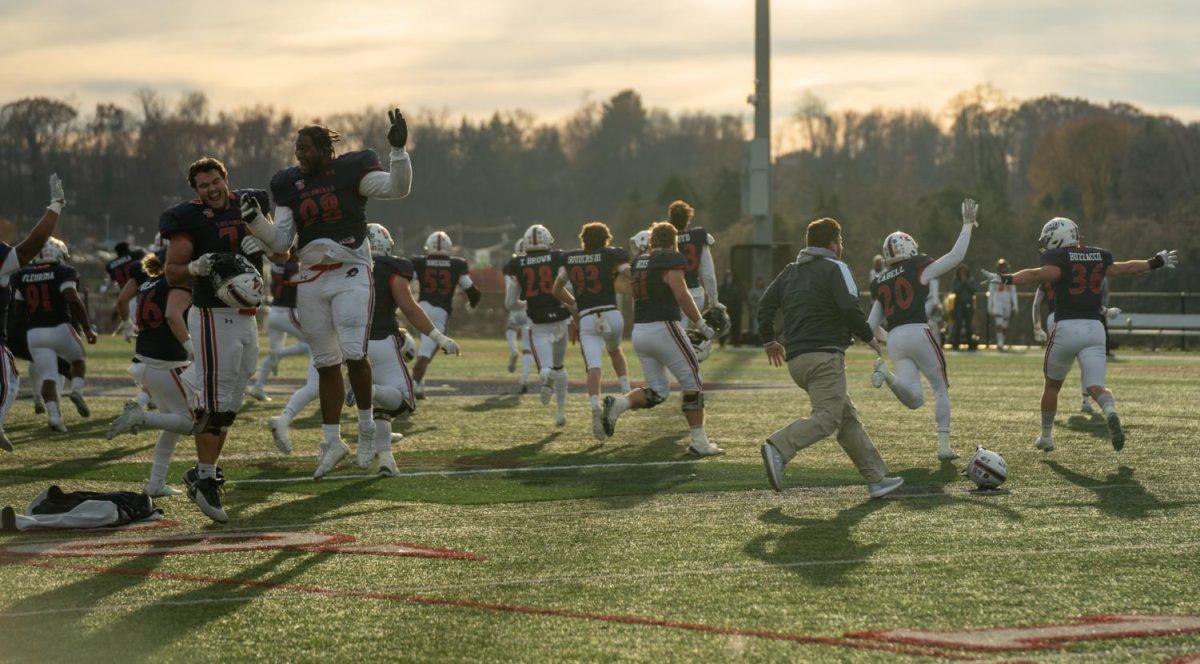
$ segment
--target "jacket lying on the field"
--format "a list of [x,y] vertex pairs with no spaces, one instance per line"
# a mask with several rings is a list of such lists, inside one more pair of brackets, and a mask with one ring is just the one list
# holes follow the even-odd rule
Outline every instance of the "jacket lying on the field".
[[[833,252],[827,249],[810,247],[803,250],[794,262],[785,267],[765,291],[759,303],[758,322],[763,345],[776,341],[784,345],[786,360],[808,352],[842,352],[852,341],[851,334],[869,342],[874,338],[859,304],[858,291],[847,265],[839,260]],[[776,313],[781,311],[783,318],[782,332],[777,335],[775,328]]]
[[156,520],[161,518],[162,510],[155,507],[150,496],[126,491],[108,493],[86,492],[64,492],[55,484],[40,494],[30,503],[25,514],[16,514],[16,527],[21,531],[42,528],[91,528],[116,526],[144,520]]

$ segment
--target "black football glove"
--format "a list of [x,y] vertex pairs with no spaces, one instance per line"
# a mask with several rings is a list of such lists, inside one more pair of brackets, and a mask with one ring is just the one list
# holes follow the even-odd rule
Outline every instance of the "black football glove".
[[393,148],[401,149],[406,146],[408,135],[408,129],[406,121],[400,110],[397,108],[388,112],[389,120],[391,124],[387,137],[390,144]]

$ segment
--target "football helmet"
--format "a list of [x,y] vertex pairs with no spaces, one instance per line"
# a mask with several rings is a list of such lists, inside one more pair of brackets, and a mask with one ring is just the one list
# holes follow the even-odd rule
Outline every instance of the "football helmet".
[[428,236],[424,245],[424,251],[428,254],[448,255],[453,246],[449,235],[443,231],[436,231]]
[[35,256],[31,262],[35,264],[56,264],[64,262],[69,258],[68,248],[66,244],[57,238],[50,237],[46,242],[41,250]]
[[649,230],[642,230],[633,236],[630,241],[632,246],[637,254],[641,254],[645,253],[649,250],[650,238],[651,236]]
[[712,341],[704,336],[704,334],[695,328],[687,330],[687,336],[696,358],[697,362],[702,362],[710,356],[712,349]]
[[1045,223],[1039,237],[1039,245],[1042,250],[1046,250],[1075,245],[1079,243],[1079,234],[1077,224],[1066,217],[1056,217]]
[[239,254],[221,252],[215,255],[209,277],[217,297],[229,307],[241,309],[256,308],[262,305],[264,298],[264,286],[262,278],[258,271],[246,257]]
[[979,446],[967,461],[963,474],[981,489],[988,490],[998,488],[1007,478],[1007,470],[1005,462],[998,453]]
[[524,240],[522,237],[515,242],[514,247],[514,255],[519,256],[525,255]]
[[369,223],[367,226],[367,239],[370,246],[370,250],[373,255],[389,255],[393,250],[395,243],[389,231],[383,225],[376,223]]
[[526,252],[534,250],[547,250],[551,248],[554,243],[554,238],[546,227],[540,224],[534,224],[528,228],[523,237],[524,248]]
[[908,234],[901,231],[896,231],[887,236],[883,244],[882,251],[885,263],[889,265],[914,256],[918,255],[918,246],[916,241]]
[[703,321],[712,328],[716,333],[714,338],[718,338],[722,337],[730,331],[731,326],[731,322],[726,311],[717,307],[713,307],[703,313]]

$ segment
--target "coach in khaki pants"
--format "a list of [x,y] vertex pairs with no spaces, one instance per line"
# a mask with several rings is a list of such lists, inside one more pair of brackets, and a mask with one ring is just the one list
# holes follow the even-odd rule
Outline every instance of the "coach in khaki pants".
[[[837,432],[837,440],[866,480],[871,498],[883,497],[904,483],[900,477],[886,477],[886,466],[862,424],[847,390],[844,350],[856,335],[879,353],[880,349],[858,303],[858,291],[847,265],[839,260],[842,250],[841,226],[834,219],[824,218],[808,224],[806,237],[807,247],[770,284],[760,300],[757,319],[765,350],[772,365],[781,366],[786,361],[790,375],[797,385],[809,394],[812,408],[811,417],[798,419],[770,435],[761,450],[769,482],[776,491],[782,491],[783,466],[801,450]],[[783,313],[783,333],[776,335],[775,320],[777,312]]]

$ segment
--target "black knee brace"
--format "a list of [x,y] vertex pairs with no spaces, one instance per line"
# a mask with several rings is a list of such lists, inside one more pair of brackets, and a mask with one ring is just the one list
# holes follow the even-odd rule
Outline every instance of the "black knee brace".
[[206,433],[216,435],[220,435],[229,429],[236,418],[237,412],[212,412],[202,409],[197,409],[194,414],[194,420],[195,424],[193,428],[193,433]]
[[644,387],[642,388],[646,401],[646,409],[652,408],[662,403],[666,400],[666,396],[662,395],[649,387]]
[[704,407],[704,399],[703,392],[689,392],[683,394],[681,410],[685,412],[702,410]]

